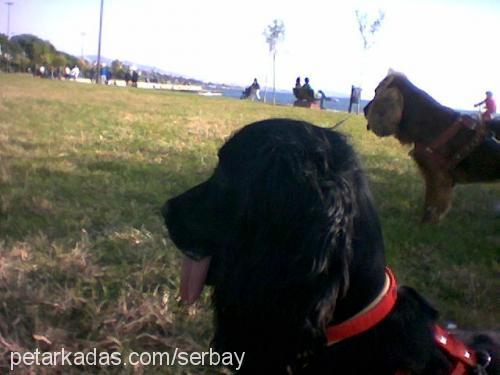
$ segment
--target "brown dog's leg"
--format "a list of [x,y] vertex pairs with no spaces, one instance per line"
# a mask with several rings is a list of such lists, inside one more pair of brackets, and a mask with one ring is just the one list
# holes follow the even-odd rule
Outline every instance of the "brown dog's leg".
[[422,223],[437,223],[445,216],[451,205],[451,198],[454,184],[452,179],[449,175],[444,173],[441,171],[430,171],[424,171],[425,187],[425,197],[424,214],[422,218]]

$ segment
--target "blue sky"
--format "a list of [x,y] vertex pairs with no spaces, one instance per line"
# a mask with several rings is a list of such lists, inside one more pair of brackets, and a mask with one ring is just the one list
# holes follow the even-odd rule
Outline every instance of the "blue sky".
[[[272,85],[272,61],[262,32],[275,18],[283,20],[286,29],[285,40],[278,46],[277,65],[277,88],[287,89],[292,87],[297,76],[310,77],[313,88],[331,92],[349,92],[351,83],[363,86],[363,97],[370,98],[375,87],[390,67],[404,72],[412,81],[445,105],[467,109],[482,99],[486,89],[500,95],[500,0],[391,0],[379,1],[359,0],[345,1],[332,0],[298,1],[246,0],[175,1],[147,0],[104,0],[103,56],[150,65],[199,79],[247,85],[257,76],[262,85]],[[11,0],[15,3],[11,8],[11,35],[31,33],[52,42],[56,48],[79,56],[83,45],[84,54],[97,54],[97,46],[100,0]],[[385,20],[372,48],[364,52],[354,13],[356,9],[375,15],[379,8],[385,12]],[[6,33],[7,6],[2,2],[0,6],[0,32]]]

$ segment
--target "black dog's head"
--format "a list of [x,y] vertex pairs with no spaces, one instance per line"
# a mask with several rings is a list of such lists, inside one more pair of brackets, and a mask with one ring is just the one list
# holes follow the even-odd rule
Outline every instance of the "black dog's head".
[[252,360],[269,358],[278,366],[293,363],[296,355],[325,343],[325,328],[328,323],[344,320],[359,310],[378,293],[384,281],[384,259],[382,238],[378,219],[358,161],[352,149],[338,133],[303,122],[284,119],[273,119],[250,124],[239,131],[219,150],[219,162],[212,176],[206,181],[166,203],[162,212],[172,240],[185,256],[181,280],[181,297],[188,303],[194,302],[200,294],[204,284],[212,285],[216,330],[214,341],[219,350],[246,351],[245,364],[251,367]]

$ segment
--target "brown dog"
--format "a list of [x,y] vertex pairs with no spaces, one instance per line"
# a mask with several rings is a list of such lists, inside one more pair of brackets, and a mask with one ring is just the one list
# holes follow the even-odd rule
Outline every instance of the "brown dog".
[[498,141],[500,124],[500,119],[484,123],[474,117],[461,114],[440,104],[426,93],[415,86],[403,74],[391,72],[375,89],[375,98],[363,109],[368,122],[368,129],[381,137],[393,135],[403,144],[413,144],[414,148],[410,153],[423,175],[426,186],[423,222],[437,223],[447,212],[450,206],[453,187],[457,183],[464,183],[494,181],[500,179],[500,145]]

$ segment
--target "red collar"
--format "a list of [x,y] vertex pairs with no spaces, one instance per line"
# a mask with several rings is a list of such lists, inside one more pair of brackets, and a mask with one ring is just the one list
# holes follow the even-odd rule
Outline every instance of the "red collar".
[[386,266],[386,281],[382,293],[366,308],[358,314],[339,324],[330,326],[326,329],[327,341],[327,345],[332,345],[338,342],[362,333],[372,328],[382,321],[392,310],[396,302],[397,296],[397,285],[395,277],[390,269]]

